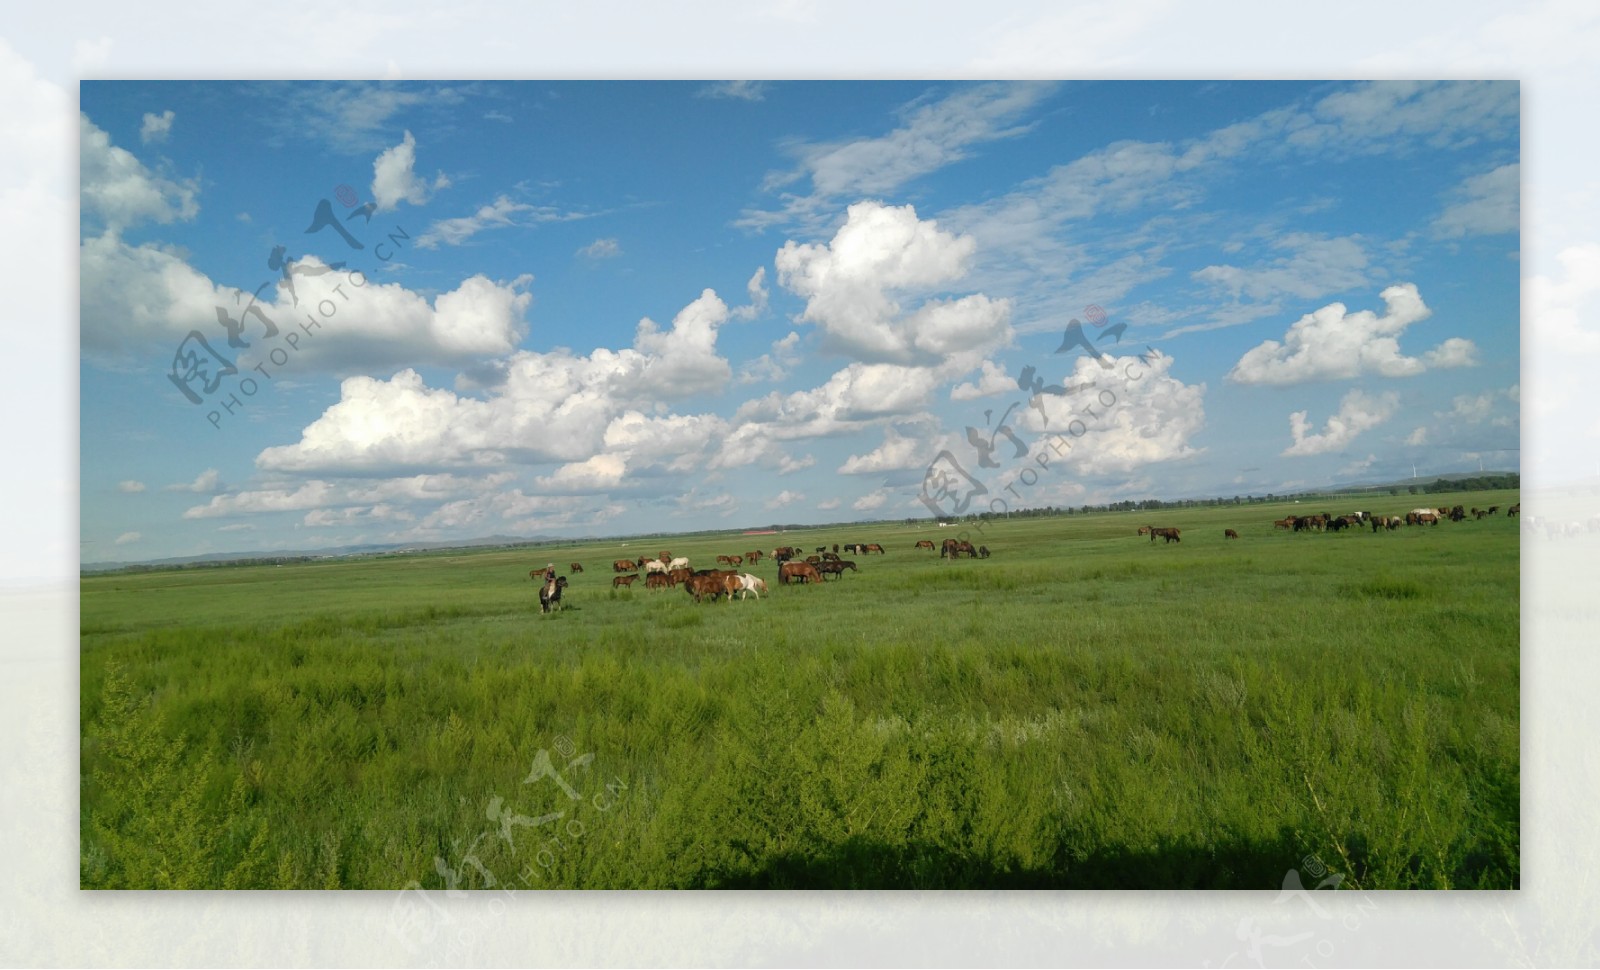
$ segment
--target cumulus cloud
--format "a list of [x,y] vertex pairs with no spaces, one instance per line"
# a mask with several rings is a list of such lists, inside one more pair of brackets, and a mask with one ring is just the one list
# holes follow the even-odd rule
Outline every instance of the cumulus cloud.
[[1478,351],[1476,345],[1470,340],[1463,338],[1449,338],[1437,347],[1425,353],[1422,358],[1427,367],[1433,369],[1445,369],[1474,366],[1478,363]]
[[126,532],[120,535],[114,540],[114,544],[119,546],[133,543],[138,541],[142,538],[142,534],[136,531]]
[[773,343],[770,352],[744,365],[741,369],[738,379],[739,384],[766,383],[774,383],[783,379],[800,360],[798,352],[799,336],[797,332],[791,332],[783,338]]
[[734,317],[746,321],[755,319],[766,312],[769,298],[769,291],[765,282],[766,267],[758,267],[746,285],[749,303],[733,311]]
[[[533,297],[522,290],[530,277],[501,284],[476,275],[431,300],[396,283],[385,283],[330,270],[320,258],[308,255],[294,263],[293,285],[265,286],[258,297],[234,288],[219,286],[171,251],[149,243],[132,247],[110,233],[84,240],[80,247],[80,333],[84,353],[104,361],[147,351],[149,343],[168,343],[174,350],[190,331],[198,331],[242,373],[265,361],[272,348],[285,350],[283,333],[299,334],[291,365],[295,369],[367,368],[430,363],[463,363],[472,358],[510,353],[526,333],[523,317]],[[232,348],[219,312],[237,327],[250,348]],[[309,315],[320,328],[298,333]],[[268,334],[269,320],[278,335]]]
[[144,492],[147,486],[142,482],[135,480],[124,480],[118,484],[118,490],[124,493],[133,494]]
[[[1014,426],[1038,436],[1029,450],[1029,461],[1047,452],[1052,463],[1065,463],[1086,475],[1124,474],[1149,464],[1187,459],[1202,453],[1189,442],[1205,425],[1205,384],[1187,385],[1171,375],[1174,358],[1149,351],[1141,356],[1106,357],[1106,366],[1086,356],[1077,357],[1071,370],[1052,384],[1083,389],[1067,395],[1041,394],[1038,408],[1028,405],[1012,413]],[[995,440],[1001,454],[1011,455],[1011,446],[1004,437]],[[1065,441],[1071,450],[1057,450],[1040,438]]]
[[864,496],[852,503],[852,508],[857,511],[866,512],[876,510],[885,505],[889,497],[887,491],[879,490]]
[[199,179],[169,179],[153,172],[128,151],[112,144],[109,135],[80,113],[80,207],[85,221],[112,233],[146,222],[165,224],[193,219],[198,213]]
[[299,511],[325,507],[333,504],[338,494],[333,484],[322,480],[306,481],[297,488],[282,487],[250,490],[215,496],[207,504],[188,508],[183,515],[186,520],[252,513]]
[[[616,351],[600,348],[583,357],[561,349],[547,353],[520,351],[507,358],[495,384],[483,399],[429,386],[414,369],[406,368],[387,381],[359,375],[343,381],[339,401],[303,430],[299,443],[265,449],[256,460],[263,470],[298,473],[494,467],[508,460],[582,463],[606,451],[633,470],[668,458],[662,449],[707,442],[722,432],[721,418],[648,418],[642,408],[721,388],[729,376],[727,361],[715,355],[716,328],[727,319],[727,308],[710,289],[675,315],[672,327],[663,329],[646,318],[639,323],[635,347]],[[670,461],[693,460],[691,450],[673,455]],[[601,474],[606,468],[590,467],[587,474]]]
[[170,109],[165,111],[159,116],[149,112],[143,115],[140,133],[141,143],[146,144],[165,141],[169,135],[175,119],[175,113]]
[[621,484],[627,471],[627,463],[621,456],[614,454],[598,454],[584,461],[564,465],[552,475],[538,478],[536,483],[542,492],[575,493],[604,492],[615,488]]
[[1393,416],[1398,406],[1398,394],[1392,391],[1377,395],[1369,395],[1357,389],[1349,392],[1342,398],[1338,412],[1329,418],[1322,432],[1312,433],[1307,411],[1293,412],[1289,419],[1293,444],[1282,452],[1282,456],[1309,456],[1341,450],[1363,432],[1381,424]]
[[764,509],[773,510],[804,501],[805,497],[804,493],[788,490],[783,490],[778,495],[764,503]]
[[919,219],[912,206],[893,207],[870,201],[850,205],[845,223],[827,245],[787,242],[776,256],[780,284],[808,301],[800,319],[816,324],[823,333],[823,350],[873,362],[935,364],[959,352],[987,352],[1010,341],[1010,302],[975,294],[952,300],[930,298],[908,314],[896,297],[908,294],[925,294],[964,275],[976,244],[971,236],[957,236],[939,229],[936,221]]
[[950,397],[952,401],[965,401],[1017,391],[1020,388],[1016,378],[988,359],[981,362],[981,373],[977,383],[965,382],[955,386],[952,390]]
[[417,206],[425,204],[433,192],[446,187],[451,183],[441,171],[431,186],[417,176],[414,170],[416,158],[416,141],[409,129],[404,134],[402,142],[383,151],[374,162],[374,175],[371,187],[372,195],[379,211],[396,209],[402,201]]
[[220,476],[218,470],[213,467],[200,473],[193,482],[173,484],[164,487],[166,491],[179,491],[203,494],[212,493],[218,490],[220,482]]
[[893,428],[887,428],[885,434],[884,441],[874,450],[864,455],[851,455],[837,471],[842,474],[878,474],[889,471],[916,468],[926,465],[930,454],[927,444],[918,438],[897,434]]
[[816,505],[817,509],[824,511],[830,511],[838,509],[842,503],[841,499],[833,498],[821,502]]
[[1520,164],[1510,163],[1467,179],[1451,193],[1453,201],[1433,222],[1432,229],[1436,235],[1446,238],[1512,233],[1519,230]]
[[1412,283],[1389,286],[1380,295],[1387,307],[1381,316],[1371,311],[1348,312],[1344,303],[1333,303],[1306,315],[1290,327],[1282,343],[1271,339],[1246,352],[1227,376],[1228,381],[1243,384],[1286,385],[1325,380],[1348,379],[1371,373],[1391,378],[1421,374],[1431,361],[1435,366],[1461,366],[1472,359],[1475,348],[1471,341],[1455,337],[1422,359],[1402,355],[1398,339],[1407,327],[1432,315]]
[[778,469],[779,475],[787,475],[814,466],[816,462],[814,455],[808,454],[797,458],[786,453],[779,456]]

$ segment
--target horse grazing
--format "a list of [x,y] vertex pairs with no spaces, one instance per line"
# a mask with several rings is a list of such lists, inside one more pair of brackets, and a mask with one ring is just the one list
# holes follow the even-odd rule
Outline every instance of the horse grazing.
[[841,576],[846,567],[852,571],[858,571],[855,561],[834,559],[824,562],[817,567],[819,575],[825,579],[828,575]]
[[1150,527],[1151,543],[1159,536],[1165,539],[1168,544],[1175,541],[1181,542],[1180,529],[1169,527]]
[[1238,539],[1239,535],[1234,529],[1225,529],[1225,539]]
[[570,574],[576,574],[584,571],[583,565],[579,562],[572,562],[570,565]]
[[634,571],[638,568],[635,562],[632,560],[623,559],[614,561],[613,566],[613,570],[617,573],[630,572]]
[[990,552],[986,546],[980,545],[977,550],[977,556],[980,558],[986,559],[990,557]]
[[567,577],[556,577],[546,582],[540,589],[539,596],[542,613],[550,613],[553,606],[557,611],[564,608],[561,602],[561,594],[568,584]]
[[639,574],[635,573],[630,575],[618,575],[613,578],[613,588],[631,588],[632,583],[637,580]]
[[915,546],[916,549],[926,549],[930,551],[935,551],[935,544],[930,540],[918,540]]
[[795,582],[821,582],[821,576],[816,566],[802,562],[785,562],[779,566],[779,581],[785,585]]
[[861,554],[876,552],[880,554],[886,554],[885,550],[881,544],[875,543],[870,543],[861,548]]

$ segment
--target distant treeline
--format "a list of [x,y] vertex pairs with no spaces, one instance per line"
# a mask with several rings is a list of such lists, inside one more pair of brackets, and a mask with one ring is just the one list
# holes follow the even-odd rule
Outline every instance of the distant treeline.
[[[1520,475],[1515,472],[1446,479],[1440,478],[1428,484],[1379,486],[1313,493],[1274,494],[1175,500],[1146,499],[1121,501],[1099,505],[1013,509],[1006,513],[984,512],[957,519],[943,520],[948,524],[975,519],[985,521],[1003,518],[1023,518],[1133,511],[1151,511],[1281,502],[1291,500],[1322,500],[1347,502],[1355,498],[1391,496],[1487,490],[1508,490],[1520,488]],[[917,520],[908,518],[906,524],[912,524]]]

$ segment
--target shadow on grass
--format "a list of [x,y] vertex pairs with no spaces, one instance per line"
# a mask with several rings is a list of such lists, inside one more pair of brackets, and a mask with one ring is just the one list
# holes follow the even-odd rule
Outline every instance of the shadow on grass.
[[[1144,850],[1108,846],[1080,856],[1061,845],[1050,865],[1031,868],[1001,865],[992,860],[921,844],[890,846],[859,837],[817,850],[788,853],[743,871],[706,875],[705,888],[746,889],[1109,889],[1147,890],[1178,889],[1282,890],[1289,871],[1301,869],[1307,889],[1318,882],[1311,874],[1320,872],[1303,840],[1284,829],[1275,840],[1222,842],[1205,846],[1175,842]],[[1520,879],[1489,860],[1504,861],[1498,853],[1481,851],[1474,854],[1457,885],[1515,889]],[[1332,873],[1344,868],[1338,858],[1323,850],[1319,863]],[[1366,869],[1361,859],[1352,857],[1357,869]]]

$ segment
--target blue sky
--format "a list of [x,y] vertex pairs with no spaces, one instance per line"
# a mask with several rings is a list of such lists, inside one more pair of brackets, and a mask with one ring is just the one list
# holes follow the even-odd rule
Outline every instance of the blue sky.
[[[1455,470],[1519,468],[1519,86],[1514,82],[675,83],[479,82],[355,83],[84,82],[80,90],[81,556],[90,561],[514,534],[584,535],[925,516],[929,466],[964,484],[942,502],[1077,505],[1129,498],[1256,494]],[[180,348],[237,373],[188,381],[196,405],[171,377]],[[1074,317],[1103,356],[1057,352]],[[321,200],[362,249],[327,229],[306,233]],[[243,347],[230,347],[217,307],[242,324]],[[1031,399],[1016,382],[1028,366],[1048,392]],[[268,259],[284,245],[294,292]]]

